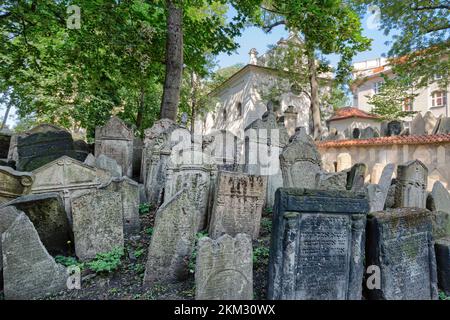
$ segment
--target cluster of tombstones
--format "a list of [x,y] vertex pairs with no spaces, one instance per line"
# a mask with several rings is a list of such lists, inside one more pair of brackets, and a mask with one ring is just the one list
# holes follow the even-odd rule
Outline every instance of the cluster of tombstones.
[[450,117],[441,116],[436,118],[432,112],[428,110],[423,117],[421,113],[417,113],[413,120],[408,123],[399,120],[383,121],[380,124],[380,129],[369,126],[362,128],[348,128],[342,132],[340,132],[335,128],[331,128],[329,131],[325,130],[320,139],[325,140],[365,139],[394,136],[418,136],[427,135],[446,134],[450,133]]
[[[146,131],[142,144],[139,171],[133,169],[137,143],[123,123],[115,117],[96,131],[95,156],[88,156],[83,163],[66,154],[29,172],[17,171],[9,167],[0,167],[0,197],[12,198],[0,208],[0,224],[4,294],[6,298],[35,298],[64,289],[67,277],[63,268],[55,262],[49,252],[64,249],[73,238],[76,256],[82,260],[91,259],[95,254],[123,246],[124,235],[131,235],[139,229],[137,206],[140,201],[148,201],[158,206],[152,239],[149,246],[143,285],[182,281],[188,277],[189,260],[196,251],[195,280],[196,299],[253,299],[253,241],[259,237],[263,206],[274,207],[268,276],[268,299],[375,299],[436,299],[439,287],[450,294],[450,195],[438,181],[430,194],[426,193],[428,169],[418,160],[398,166],[396,179],[392,179],[395,168],[393,164],[385,167],[378,184],[365,184],[366,168],[365,164],[356,164],[348,170],[332,173],[323,170],[320,155],[311,137],[301,127],[290,139],[270,111],[263,118],[252,123],[246,130],[279,130],[279,139],[271,140],[265,135],[249,135],[245,143],[245,166],[239,166],[236,158],[238,146],[236,138],[223,130],[198,140],[186,128],[166,119],[158,121]],[[279,173],[270,175],[263,175],[263,163],[248,160],[252,145],[256,145],[258,154],[276,154],[279,161]],[[120,172],[132,175],[143,185],[121,176]],[[197,241],[196,234],[205,229],[209,235]],[[35,150],[52,150],[50,146],[34,144]],[[17,151],[19,165],[23,153],[18,139]]]

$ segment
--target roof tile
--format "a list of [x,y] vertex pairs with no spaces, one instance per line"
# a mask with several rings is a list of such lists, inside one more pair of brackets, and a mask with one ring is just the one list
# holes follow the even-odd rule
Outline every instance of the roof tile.
[[429,144],[450,143],[450,134],[437,134],[439,135],[403,136],[395,136],[364,139],[341,140],[327,141],[321,141],[316,143],[319,148],[348,147],[387,145],[400,145]]

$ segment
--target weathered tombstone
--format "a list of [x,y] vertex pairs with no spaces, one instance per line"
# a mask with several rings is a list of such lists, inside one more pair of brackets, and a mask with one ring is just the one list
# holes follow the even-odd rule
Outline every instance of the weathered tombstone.
[[322,190],[346,190],[347,186],[347,178],[348,172],[345,170],[340,172],[334,173],[330,173],[322,172],[318,173],[316,177],[316,181],[317,189]]
[[121,198],[121,193],[102,189],[96,190],[73,199],[72,200],[73,229],[76,255],[81,260],[93,259],[99,253],[105,253],[117,248],[124,248],[123,220]]
[[358,163],[354,165],[353,165],[348,172],[347,177],[347,183],[346,188],[347,190],[356,191],[361,191],[364,186],[366,172],[367,170],[367,166],[363,163]]
[[209,234],[211,238],[215,239],[224,234],[228,234],[234,236],[239,233],[245,233],[250,235],[254,240],[259,236],[260,221],[265,200],[267,184],[267,177],[263,176],[258,176],[232,172],[219,171],[216,182],[214,200],[212,211],[209,223]]
[[107,187],[108,190],[119,192],[121,196],[121,202],[123,218],[123,224],[124,234],[127,235],[135,234],[139,233],[140,229],[139,207],[140,201],[139,188],[139,184],[127,177],[120,177],[112,180],[110,184]]
[[109,182],[111,178],[111,174],[104,170],[89,166],[77,160],[64,156],[48,164],[33,171],[34,181],[31,187],[31,193],[36,194],[58,192],[62,198],[64,202],[66,212],[70,222],[72,222],[71,209],[71,198],[78,196],[91,190],[94,190],[101,185]]
[[203,152],[214,161],[217,165],[219,170],[228,171],[236,171],[240,160],[239,157],[239,151],[243,142],[236,136],[230,132],[226,130],[219,130],[211,133],[207,135],[202,143]]
[[96,127],[95,134],[95,155],[98,160],[100,155],[104,155],[112,159],[116,160],[117,164],[122,168],[123,175],[130,177],[132,177],[133,170],[132,166],[133,156],[133,141],[134,137],[133,130],[128,128],[124,122],[117,117],[113,117],[102,127]]
[[450,117],[445,117],[441,116],[437,124],[437,128],[435,134],[449,134],[450,132]]
[[436,125],[437,119],[431,111],[427,111],[424,116],[423,119],[425,123],[425,134],[432,134],[433,130]]
[[55,294],[65,289],[67,280],[66,269],[61,265],[57,264],[47,251],[41,241],[38,234],[30,220],[24,213],[20,213],[19,215],[9,227],[2,235],[3,267],[4,295],[6,300],[25,299],[35,299],[44,297],[50,294]]
[[196,300],[249,300],[253,299],[253,258],[252,241],[249,235],[243,234],[237,234],[235,238],[225,234],[216,240],[206,237],[199,240],[196,258],[196,269],[195,273],[196,291]]
[[60,254],[68,252],[70,250],[69,243],[73,238],[62,200],[57,193],[46,193],[48,194],[29,195],[23,196],[6,203],[5,206],[13,206],[26,214],[33,224],[37,231],[41,240],[48,251],[53,254]]
[[0,207],[0,288],[2,287],[2,283],[1,279],[3,267],[2,243],[1,238],[2,240],[2,235],[9,227],[15,220],[19,215],[19,211],[14,207]]
[[271,208],[274,203],[275,193],[278,188],[283,186],[283,179],[280,167],[280,160],[279,156],[284,148],[289,142],[289,136],[284,124],[278,124],[274,111],[268,111],[262,119],[258,119],[247,126],[244,133],[245,137],[245,172],[254,175],[265,175],[268,177],[267,186],[266,205]]
[[438,285],[441,290],[448,296],[450,295],[450,236],[441,238],[435,240],[435,253],[436,257],[437,271]]
[[189,192],[184,188],[158,209],[156,216],[154,230],[148,252],[148,255],[144,278],[144,285],[148,286],[158,282],[174,282],[186,279],[188,275],[188,263],[193,251],[195,243],[195,236],[197,229],[198,223],[197,219],[199,215],[189,196]]
[[395,164],[387,164],[383,170],[380,178],[378,184],[371,184],[367,186],[368,192],[368,197],[370,209],[370,212],[380,211],[384,209],[389,189],[391,185],[392,178],[395,168]]
[[10,133],[0,132],[0,159],[7,159],[10,145],[11,135]]
[[[207,219],[209,211],[210,195],[213,188],[213,184],[217,173],[216,168],[213,164],[197,162],[190,164],[182,164],[178,166],[168,168],[164,197],[165,201],[170,201],[173,196],[182,189],[187,189],[190,198],[197,209],[199,214],[198,220],[199,224],[197,230],[200,231],[205,229],[207,225]],[[199,153],[197,154],[201,156],[203,154]]]
[[[436,181],[433,186],[430,199],[432,201],[427,201],[427,206],[430,210],[435,211],[439,211],[446,212],[450,214],[450,194],[440,181]],[[428,202],[432,202],[429,205]]]
[[74,144],[75,154],[75,158],[80,161],[83,162],[90,153],[91,151],[89,145],[83,140],[76,140],[72,143]]
[[403,130],[403,124],[402,122],[397,120],[393,120],[393,121],[388,122],[387,127],[387,136],[395,136],[400,135],[400,134]]
[[111,173],[112,177],[122,177],[123,173],[122,170],[122,166],[119,165],[116,160],[113,159],[103,154],[101,154],[96,158],[95,162],[95,166]]
[[360,139],[366,139],[375,138],[380,136],[379,132],[375,129],[369,126],[361,130]]
[[368,299],[399,300],[424,300],[437,299],[438,295],[437,287],[436,264],[435,252],[433,246],[431,214],[427,209],[414,208],[398,208],[369,214],[367,224],[366,266],[377,266],[380,271],[380,288],[366,289],[366,295]]
[[428,169],[420,160],[413,160],[397,167],[397,181],[395,195],[395,202],[394,204],[396,208],[407,207],[413,207],[424,208],[426,207],[427,191],[427,185]]
[[415,116],[415,117],[410,124],[410,135],[422,135],[426,134],[426,127],[425,129],[426,124],[425,121],[420,112]]
[[143,147],[143,143],[142,139],[138,137],[134,137],[133,144],[133,178],[137,181],[139,180],[140,174],[142,157]]
[[84,164],[91,166],[95,166],[96,159],[94,155],[91,153],[89,153],[85,159],[84,162]]
[[5,166],[0,166],[0,203],[6,202],[25,194],[29,193],[33,182],[33,177],[31,173],[26,172],[22,172],[16,171],[9,167]]
[[280,188],[277,192],[274,211],[269,266],[268,298],[276,300],[292,300],[335,299],[339,300],[354,299],[359,300],[362,296],[362,279],[364,271],[364,257],[365,223],[368,204],[364,194],[347,191],[325,191],[291,188]]
[[385,166],[383,164],[379,163],[375,163],[373,166],[372,171],[370,177],[371,177],[370,182],[373,184],[378,184],[383,170]]
[[337,157],[337,172],[344,170],[350,169],[352,165],[352,159],[350,154],[348,153],[340,153]]
[[299,128],[293,137],[291,137],[290,142],[283,150],[280,156],[280,162],[282,173],[284,187],[294,187],[315,188],[316,178],[316,174],[321,171],[321,157],[313,140],[306,132],[304,128]]
[[37,132],[23,137],[18,135],[17,143],[18,161],[16,164],[17,170],[22,171],[32,171],[62,156],[68,156],[75,158],[76,154],[72,137],[68,131],[62,129],[58,131]]
[[381,137],[388,136],[388,125],[389,121],[385,120],[380,123],[380,135]]

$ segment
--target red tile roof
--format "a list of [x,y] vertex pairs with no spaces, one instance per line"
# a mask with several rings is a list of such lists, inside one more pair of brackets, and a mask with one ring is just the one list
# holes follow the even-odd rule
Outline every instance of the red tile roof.
[[439,135],[405,136],[396,136],[384,137],[365,139],[341,140],[327,141],[320,141],[316,143],[319,148],[346,147],[361,146],[394,145],[406,145],[425,144],[429,144],[450,143],[450,134],[437,134]]
[[370,114],[359,109],[354,107],[345,107],[337,110],[334,114],[328,121],[339,120],[350,118],[356,118],[375,119],[379,119],[379,117],[375,115],[371,114]]

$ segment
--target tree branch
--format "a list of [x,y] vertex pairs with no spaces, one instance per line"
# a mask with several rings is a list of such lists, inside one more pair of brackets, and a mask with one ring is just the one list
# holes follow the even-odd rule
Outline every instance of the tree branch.
[[426,30],[426,33],[429,33],[443,30],[450,29],[450,24],[447,24],[447,25],[435,27],[436,28],[431,28]]
[[429,6],[411,7],[412,10],[416,11],[433,10],[437,10],[441,9],[450,10],[450,5],[445,5],[441,4],[443,5]]
[[279,20],[281,21],[277,21],[269,25],[265,26],[263,26],[263,30],[267,33],[272,31],[272,29],[280,25],[286,25],[286,21],[284,20]]

